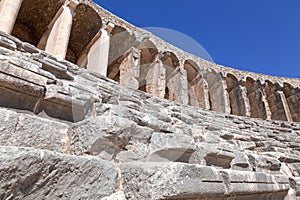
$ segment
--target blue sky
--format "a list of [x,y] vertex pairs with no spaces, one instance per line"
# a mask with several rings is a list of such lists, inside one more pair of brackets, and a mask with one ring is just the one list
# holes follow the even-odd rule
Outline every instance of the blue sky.
[[300,0],[253,0],[249,1],[235,0],[157,0],[146,1],[142,0],[94,0],[96,3],[129,22],[140,27],[158,27],[171,29],[187,35],[203,46],[216,63],[244,70],[273,75],[300,78]]

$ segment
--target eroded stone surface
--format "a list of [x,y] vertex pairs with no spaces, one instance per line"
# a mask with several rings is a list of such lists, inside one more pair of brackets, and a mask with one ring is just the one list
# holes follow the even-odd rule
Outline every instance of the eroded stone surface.
[[[70,1],[64,6],[61,1],[24,0],[12,33],[16,38],[0,31],[0,199],[102,199],[235,199],[239,200],[254,199],[293,199],[299,198],[300,154],[299,80],[259,75],[227,68],[196,58],[121,20],[89,1]],[[101,42],[92,43],[104,29],[110,35],[109,52],[107,43],[100,61],[88,58],[100,49]],[[44,51],[45,47],[57,49],[60,53],[56,57]],[[95,70],[91,70],[89,63],[77,66],[81,58],[88,59]],[[8,2],[1,0],[0,5],[0,15]],[[61,40],[53,41],[55,36],[61,34]],[[98,44],[97,48],[89,48],[89,44]],[[29,22],[34,28],[25,27]],[[65,12],[60,12],[60,8],[66,8]],[[60,60],[66,55],[66,60]]]
[[0,173],[1,177],[0,184],[1,185],[0,194],[1,199],[55,199],[59,198],[64,199],[99,199],[103,197],[108,196],[116,190],[118,174],[113,164],[93,158],[80,157],[70,156],[42,150],[37,150],[29,148],[7,147],[0,146]]

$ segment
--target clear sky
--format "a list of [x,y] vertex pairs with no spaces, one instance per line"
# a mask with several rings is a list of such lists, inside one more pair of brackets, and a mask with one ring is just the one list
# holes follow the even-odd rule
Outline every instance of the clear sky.
[[195,40],[203,46],[216,63],[244,70],[273,75],[300,78],[300,0],[191,0],[94,0],[96,3],[129,22],[139,27],[158,27],[172,29],[187,35]]

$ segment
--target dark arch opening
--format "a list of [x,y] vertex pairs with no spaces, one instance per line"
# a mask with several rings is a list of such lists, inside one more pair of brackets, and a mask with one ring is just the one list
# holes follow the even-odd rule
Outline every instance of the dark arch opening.
[[270,82],[272,81],[267,80],[266,83],[265,91],[267,96],[267,100],[269,104],[269,106],[271,113],[271,119],[278,120],[282,120],[286,121],[288,120],[290,116],[290,112],[288,108],[285,104],[285,96],[282,90],[280,85],[276,82],[277,83]]
[[295,88],[290,84],[288,83],[284,83],[283,86],[283,91],[286,97],[287,102],[291,113],[292,120],[295,121],[300,122],[300,89],[299,87]]
[[139,85],[139,90],[146,92],[146,78],[149,71],[149,69],[154,62],[155,62],[158,52],[157,48],[156,47],[151,41],[147,40],[145,40],[140,44],[138,48],[140,51],[141,58],[140,62],[140,66]]
[[[245,116],[249,115],[247,105],[245,105],[249,103],[247,93],[244,91],[238,80],[234,75],[229,73],[226,77],[227,90],[229,95],[230,104],[231,110],[231,114],[243,116]],[[245,97],[244,95],[245,93]]]
[[119,26],[115,26],[111,32],[110,47],[109,51],[108,68],[107,77],[114,80],[118,82],[120,81],[120,66],[124,58],[126,51],[128,51],[133,45],[134,40],[134,36],[129,33],[125,28]]
[[100,17],[94,9],[89,6],[85,4],[80,4],[76,7],[75,11],[75,15],[73,19],[72,27],[69,42],[66,58],[66,60],[71,61],[69,62],[77,63],[78,59],[89,43],[95,36],[100,30],[102,27],[102,21]]
[[170,79],[171,79],[176,75],[175,72],[176,67],[179,66],[179,60],[175,54],[171,52],[165,52],[162,58],[161,59],[162,63],[166,70],[166,79],[165,94],[165,98],[174,101],[175,99],[170,93],[171,89],[171,85],[168,84]]
[[45,32],[47,31],[48,27],[47,27],[63,4],[61,0],[49,0],[45,1],[35,0],[24,0],[22,4],[12,32],[12,35],[18,38],[23,42],[27,42],[35,46],[36,46]]
[[184,62],[184,69],[185,69],[187,73],[188,85],[189,105],[191,105],[197,107],[206,108],[205,104],[206,103],[202,101],[206,99],[203,97],[207,94],[204,93],[206,92],[204,86],[203,80],[200,74],[200,70],[198,65],[193,61],[192,60],[188,60]]

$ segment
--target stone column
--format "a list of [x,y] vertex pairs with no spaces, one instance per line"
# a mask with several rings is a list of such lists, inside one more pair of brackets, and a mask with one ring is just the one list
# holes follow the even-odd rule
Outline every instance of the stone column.
[[286,118],[286,120],[291,122],[293,121],[292,118],[291,112],[288,105],[286,97],[283,92],[284,91],[278,91],[278,93],[280,97],[282,104],[283,108]]
[[139,81],[138,81],[140,70],[140,51],[134,48],[130,48],[125,54],[125,56],[121,63],[119,68],[120,70],[120,85],[126,87],[131,88],[137,90],[139,87]]
[[267,99],[267,94],[266,96],[265,88],[259,88],[259,95],[262,97],[260,97],[263,103],[265,114],[265,119],[271,119],[272,114],[269,103]]
[[188,95],[188,87],[187,72],[181,66],[174,71],[174,75],[171,75],[168,81],[167,86],[169,90],[169,100],[172,100],[178,103],[187,104],[188,104],[189,100]]
[[207,82],[203,79],[202,75],[199,75],[195,78],[188,84],[190,84],[189,89],[189,101],[190,105],[201,108],[209,110],[210,108],[209,97],[208,86]]
[[104,76],[107,76],[108,63],[109,53],[111,32],[114,27],[114,24],[110,23],[109,22],[107,26],[105,29],[101,29],[91,41],[87,46],[85,51],[83,53],[79,58],[77,62],[78,66],[86,68],[90,71],[96,72]]
[[165,94],[166,80],[166,68],[163,64],[161,60],[157,60],[156,63],[154,63],[149,66],[149,70],[146,77],[146,92],[152,94],[161,98],[164,98]]
[[71,32],[73,18],[74,12],[75,9],[78,4],[78,2],[74,0],[70,0],[67,5],[62,6],[48,27],[48,31],[44,34],[40,41],[38,45],[38,48],[44,49],[46,51],[54,55],[59,59],[65,59],[68,47],[69,39]]
[[229,95],[227,90],[226,77],[222,77],[221,80],[222,78],[221,82],[223,97],[223,104],[224,102],[223,108],[223,112],[229,114],[231,113],[230,102]]
[[22,4],[23,0],[1,0],[0,3],[0,31],[2,31],[10,35],[14,27],[16,19],[17,19],[18,13]]

